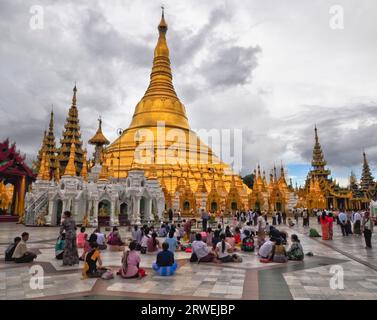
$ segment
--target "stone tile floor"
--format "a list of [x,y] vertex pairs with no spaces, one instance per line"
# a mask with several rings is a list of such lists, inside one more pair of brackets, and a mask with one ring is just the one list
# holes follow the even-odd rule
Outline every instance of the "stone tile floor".
[[[175,276],[167,278],[156,275],[150,267],[155,260],[155,254],[142,255],[141,267],[147,269],[147,276],[140,280],[134,279],[126,280],[116,277],[112,280],[91,279],[81,280],[82,262],[79,266],[63,267],[60,261],[54,260],[54,245],[59,229],[52,227],[26,227],[12,223],[0,223],[0,299],[89,299],[94,296],[132,299],[220,299],[377,299],[377,254],[374,249],[366,251],[362,237],[356,236],[342,237],[338,226],[334,225],[334,241],[308,238],[308,228],[304,228],[300,225],[290,228],[281,225],[281,229],[298,234],[305,251],[314,252],[314,257],[306,257],[304,262],[289,262],[288,264],[260,263],[256,253],[240,253],[243,259],[243,263],[213,264],[188,263],[190,254],[177,251],[176,256],[179,266]],[[24,231],[30,232],[30,248],[39,252],[35,265],[40,265],[44,272],[44,289],[32,289],[30,283],[34,281],[30,272],[32,264],[22,265],[3,262],[5,248],[12,239]],[[104,265],[110,267],[115,271],[119,267],[122,253],[105,251],[102,254]],[[339,270],[343,271],[343,287],[339,277],[335,281],[341,288],[332,290],[330,285]],[[316,220],[312,218],[310,226],[321,230]],[[125,228],[121,228],[122,237],[129,237],[130,233]],[[373,237],[373,244],[377,247],[377,239]]]

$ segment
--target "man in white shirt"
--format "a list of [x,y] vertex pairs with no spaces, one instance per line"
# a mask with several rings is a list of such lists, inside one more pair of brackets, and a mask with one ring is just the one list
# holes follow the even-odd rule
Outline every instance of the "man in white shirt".
[[274,244],[275,246],[275,241],[274,239],[270,239],[264,243],[263,244],[259,249],[259,254],[262,259],[267,259],[271,260],[272,259]]
[[101,227],[98,227],[95,232],[96,236],[97,234],[97,241],[98,247],[100,250],[104,250],[107,249],[106,241],[106,237],[105,234],[101,233],[100,228]]
[[26,263],[33,262],[33,260],[37,257],[36,254],[32,253],[33,252],[28,251],[26,243],[27,242],[29,238],[29,234],[27,232],[23,232],[21,236],[22,240],[18,243],[12,256],[12,259],[17,263]]
[[346,213],[342,211],[339,215],[338,217],[340,224],[343,237],[344,236],[348,236],[348,232],[347,225],[348,217]]
[[197,233],[195,237],[197,239],[196,240],[192,242],[192,253],[195,254],[198,260],[198,264],[200,262],[217,262],[217,259],[216,259],[214,254],[211,252],[206,243],[202,241],[201,233]]

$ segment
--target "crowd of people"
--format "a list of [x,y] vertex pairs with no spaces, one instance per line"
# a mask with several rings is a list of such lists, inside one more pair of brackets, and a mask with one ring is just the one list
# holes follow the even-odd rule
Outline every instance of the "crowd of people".
[[[190,263],[241,263],[244,256],[251,252],[255,252],[261,262],[286,263],[290,260],[303,261],[305,254],[297,234],[293,234],[289,237],[288,233],[278,226],[287,225],[292,228],[299,222],[295,211],[293,216],[296,224],[284,214],[277,212],[273,212],[269,220],[266,214],[259,211],[237,212],[229,222],[225,224],[223,219],[210,223],[211,214],[202,211],[201,231],[197,229],[196,219],[179,219],[178,224],[171,221],[162,223],[157,229],[154,225],[133,226],[130,238],[123,240],[117,227],[113,227],[111,232],[107,235],[98,227],[90,234],[86,233],[86,227],[81,227],[78,233],[75,222],[70,212],[66,210],[64,214],[55,248],[55,258],[62,261],[63,266],[72,266],[84,261],[83,278],[92,277],[110,278],[114,276],[111,270],[103,266],[101,254],[104,250],[115,252],[122,252],[121,265],[116,274],[122,278],[136,278],[140,279],[146,275],[146,271],[140,267],[142,254],[156,254],[156,260],[151,267],[156,273],[165,276],[173,275],[178,267],[175,257],[177,251],[183,251],[191,254]],[[369,212],[362,213],[358,212],[350,213],[341,212],[337,215],[328,211],[319,211],[315,213],[321,226],[323,240],[329,240],[333,238],[333,227],[335,223],[339,225],[344,236],[364,233],[367,248],[371,248],[371,235],[375,220],[369,216]],[[26,247],[30,235],[25,231],[20,237],[16,237],[11,245],[6,249],[5,260],[20,263],[30,263],[36,259],[37,255]],[[300,213],[303,220],[303,226],[309,226],[309,212],[304,211]],[[83,252],[79,256],[79,248]]]

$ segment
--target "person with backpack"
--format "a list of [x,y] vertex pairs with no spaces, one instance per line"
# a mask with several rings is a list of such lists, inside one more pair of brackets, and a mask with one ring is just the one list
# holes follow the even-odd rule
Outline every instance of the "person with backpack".
[[5,252],[5,261],[14,261],[14,259],[12,257],[15,250],[18,244],[21,240],[21,237],[15,237],[14,240],[14,242],[9,245]]

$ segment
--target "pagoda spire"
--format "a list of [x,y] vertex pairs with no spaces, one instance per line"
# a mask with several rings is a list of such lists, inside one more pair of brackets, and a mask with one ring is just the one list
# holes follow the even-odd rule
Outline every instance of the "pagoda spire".
[[66,176],[76,176],[75,157],[76,148],[74,142],[72,142],[70,149],[70,153],[68,163],[66,166],[64,174]]
[[110,143],[108,139],[106,138],[102,132],[102,120],[101,115],[98,120],[98,128],[96,134],[87,142],[95,146],[94,159],[95,164],[102,164],[102,159],[104,146],[109,144]]
[[83,178],[86,182],[88,177],[87,160],[87,150],[84,150],[83,161],[83,166],[80,174],[82,178]]
[[312,155],[313,155],[311,164],[312,164],[313,169],[311,172],[311,176],[319,178],[322,177],[328,180],[328,176],[331,174],[330,170],[325,169],[325,167],[327,163],[325,160],[319,139],[318,133],[316,125],[315,126],[314,130],[315,132],[315,142]]
[[65,129],[62,136],[61,142],[61,146],[59,150],[59,160],[60,168],[61,172],[65,172],[69,161],[71,146],[73,142],[75,145],[75,158],[76,175],[80,174],[83,164],[83,153],[80,129],[79,122],[77,105],[77,88],[75,83],[73,90],[72,104],[69,111],[64,127]]
[[[144,127],[148,125],[157,125],[157,121],[165,121],[165,125],[177,127],[188,130],[189,126],[185,108],[179,100],[174,88],[172,80],[172,72],[170,64],[170,54],[166,37],[168,26],[165,20],[164,10],[162,10],[161,20],[158,26],[159,37],[154,52],[154,56],[149,85],[143,97],[136,108],[130,127],[133,128]],[[155,110],[151,117],[145,117],[145,113],[150,113],[150,110]]]
[[362,174],[360,182],[360,186],[362,191],[366,191],[368,188],[374,184],[374,179],[371,173],[371,172],[367,159],[365,152],[363,152],[363,165]]

